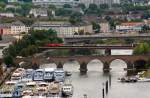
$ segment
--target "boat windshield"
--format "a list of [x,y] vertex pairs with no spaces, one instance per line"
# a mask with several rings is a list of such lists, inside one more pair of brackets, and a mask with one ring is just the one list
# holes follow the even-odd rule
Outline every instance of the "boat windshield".
[[45,72],[45,76],[52,76],[53,74],[53,72]]
[[55,76],[64,76],[66,74],[63,72],[55,72]]
[[36,85],[28,85],[25,87],[30,88],[36,87]]
[[22,77],[25,78],[31,79],[32,77],[32,75],[31,74],[27,74]]
[[37,76],[42,77],[43,76],[43,72],[41,71],[37,71],[39,72],[36,72],[35,76],[36,76],[39,77]]
[[20,80],[20,77],[12,77],[11,80]]

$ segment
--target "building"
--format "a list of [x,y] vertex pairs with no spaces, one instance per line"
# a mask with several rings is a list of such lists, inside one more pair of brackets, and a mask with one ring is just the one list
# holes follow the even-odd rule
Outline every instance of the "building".
[[0,24],[0,34],[7,35],[17,35],[22,33],[23,32],[28,32],[30,29],[30,27],[26,27],[22,22],[18,21],[16,22],[15,22],[7,24]]
[[11,24],[0,24],[0,34],[7,35],[11,34]]
[[145,24],[142,22],[127,22],[125,23],[121,23],[120,25],[116,25],[116,31],[119,32],[129,32],[132,31],[130,32],[134,31],[132,32],[136,31],[134,32],[139,31],[143,30],[142,29],[142,26]]
[[18,2],[18,0],[7,0],[8,3]]
[[32,0],[32,3],[35,5],[47,6],[53,4],[51,5],[62,6],[65,4],[69,4],[73,6],[77,5],[79,2],[78,0]]
[[108,22],[102,22],[98,25],[100,25],[100,30],[102,33],[106,33],[110,32],[110,26]]
[[87,7],[91,4],[97,4],[98,5],[103,4],[107,4],[111,6],[111,4],[120,4],[120,0],[80,0],[80,3],[82,3],[86,5]]
[[29,14],[34,16],[35,17],[39,17],[37,16],[43,17],[47,17],[48,15],[48,13],[46,9],[39,8],[37,9],[33,8],[35,9],[31,9],[29,13]]
[[0,13],[0,17],[14,17],[14,14],[12,13]]
[[11,23],[11,34],[16,35],[17,35],[23,32],[28,32],[28,27],[25,26],[22,22],[18,21]]
[[57,31],[58,36],[61,37],[75,35],[73,34],[78,33],[82,31],[85,33],[88,32],[88,33],[92,33],[93,32],[92,25],[79,25],[81,26],[77,25],[79,26],[74,26],[69,23],[63,22],[37,22],[32,25],[32,29],[37,30],[47,30],[52,29],[56,31]]

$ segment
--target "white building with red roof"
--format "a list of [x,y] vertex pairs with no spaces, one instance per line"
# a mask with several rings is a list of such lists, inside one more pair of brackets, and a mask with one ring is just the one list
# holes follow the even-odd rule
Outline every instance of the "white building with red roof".
[[116,25],[116,31],[119,32],[127,32],[134,31],[132,32],[136,31],[134,32],[141,31],[142,30],[142,26],[145,24],[142,22],[127,22],[123,23],[119,24],[121,25]]

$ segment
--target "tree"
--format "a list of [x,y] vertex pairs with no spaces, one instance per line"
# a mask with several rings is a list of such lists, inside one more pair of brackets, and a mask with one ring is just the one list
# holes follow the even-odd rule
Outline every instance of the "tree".
[[79,32],[79,35],[84,35],[84,30],[79,30],[78,34]]
[[56,10],[56,6],[51,4],[50,4],[48,8],[52,10]]
[[144,13],[142,15],[142,19],[149,19],[150,18],[150,14],[149,11],[144,11]]
[[125,39],[125,43],[128,44],[134,44],[132,43],[136,40],[130,38],[126,38],[128,39]]
[[80,3],[79,5],[78,3],[78,7],[82,9],[83,11],[87,8],[86,7],[84,3]]
[[64,3],[63,8],[71,8],[73,7],[69,4],[65,4]]
[[150,27],[146,25],[145,24],[142,28],[142,31],[149,31],[150,29]]
[[146,68],[150,68],[150,58],[148,58],[148,61],[145,66]]
[[31,26],[34,22],[34,20],[33,19],[24,17],[25,18],[22,17],[18,19],[23,23],[28,26]]
[[1,2],[0,0],[0,6],[1,8],[5,8],[6,4],[5,2]]
[[109,5],[107,4],[100,4],[100,9],[108,9],[109,7]]
[[100,31],[100,25],[97,23],[96,22],[92,22],[93,29],[95,33],[99,33]]
[[31,3],[25,3],[21,4],[21,5],[23,16],[26,16],[29,12],[32,7],[33,7]]
[[31,2],[33,0],[22,0],[25,2]]
[[88,9],[86,10],[86,14],[97,14],[98,12],[98,8],[96,4],[90,4]]
[[14,45],[10,45],[8,49],[9,55],[12,55],[10,56],[15,57],[17,55],[16,52],[16,47]]
[[4,57],[4,62],[7,66],[8,67],[12,67],[14,65],[14,61],[12,56],[10,55],[8,55]]
[[82,22],[82,14],[79,12],[74,12],[70,17],[69,22],[74,25],[78,23]]
[[133,53],[136,54],[141,55],[145,55],[150,54],[150,45],[149,44],[145,42],[146,43],[141,43],[135,48]]
[[56,13],[55,11],[56,16],[70,16],[70,13],[72,13],[72,10],[67,9],[63,8],[56,9]]
[[76,32],[74,32],[74,35],[80,35]]

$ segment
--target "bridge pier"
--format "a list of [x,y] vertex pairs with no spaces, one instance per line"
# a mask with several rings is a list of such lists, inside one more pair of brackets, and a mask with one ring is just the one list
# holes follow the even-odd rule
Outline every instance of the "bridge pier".
[[134,64],[130,62],[127,62],[127,76],[129,76],[135,74],[135,71]]
[[79,71],[80,69],[80,74],[83,75],[87,74],[88,69],[87,68],[87,63],[83,62],[80,64],[80,68]]
[[57,64],[57,68],[63,68],[63,64],[64,63],[60,62]]
[[103,72],[105,73],[109,73],[110,71],[110,67],[108,62],[104,62],[103,67]]
[[105,49],[105,54],[106,56],[111,55],[111,49]]

